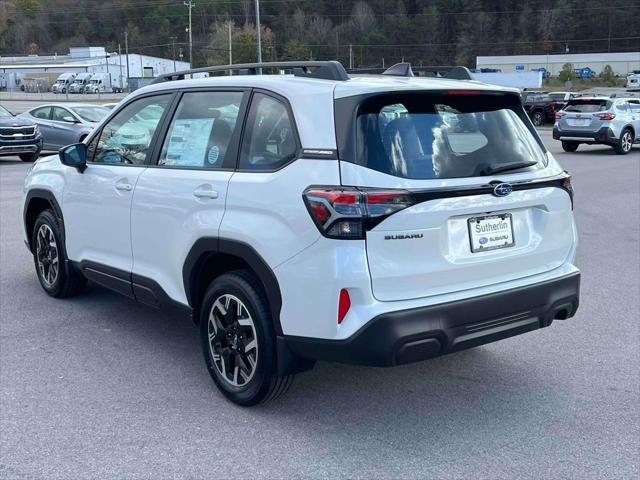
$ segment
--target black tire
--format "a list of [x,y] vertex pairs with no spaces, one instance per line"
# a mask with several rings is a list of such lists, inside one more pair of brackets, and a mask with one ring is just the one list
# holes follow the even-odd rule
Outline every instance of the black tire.
[[621,155],[625,155],[631,151],[633,143],[634,138],[631,130],[626,127],[621,134],[619,143],[613,145],[614,150],[616,154]]
[[532,115],[532,121],[535,126],[539,126],[543,125],[544,121],[544,113],[541,111],[534,111]]
[[578,149],[579,143],[574,141],[562,141],[562,147],[565,152],[574,152]]
[[35,153],[31,154],[20,154],[19,157],[23,162],[33,162],[37,160],[39,156],[39,153]]
[[[32,234],[32,247],[35,267],[38,278],[42,287],[50,296],[58,298],[69,297],[80,293],[84,288],[86,284],[86,278],[71,265],[66,256],[63,240],[62,229],[59,221],[51,210],[44,210],[39,215],[36,220]],[[54,279],[52,275],[45,278],[46,269],[41,268],[38,256],[42,256],[41,260],[44,260],[44,253],[39,245],[38,235],[44,225],[43,232],[48,233],[47,228],[50,229],[55,241],[55,253],[57,257],[57,272]],[[50,260],[54,255],[49,255]]]
[[[250,406],[277,398],[288,390],[293,380],[293,376],[279,376],[277,370],[276,335],[274,331],[268,299],[260,282],[252,272],[247,270],[237,270],[220,276],[213,281],[205,293],[200,312],[200,329],[203,351],[208,370],[218,389],[231,401],[241,406]],[[230,297],[240,301],[247,310],[240,310],[247,313],[253,327],[240,327],[239,315],[228,317],[218,308],[214,314],[220,323],[217,327],[213,327],[210,318],[217,300],[221,304]],[[237,373],[231,379],[223,374],[232,370],[231,365],[235,365],[234,372],[239,369],[242,380]],[[255,339],[258,345],[253,353],[243,348]],[[243,367],[252,367],[247,357],[253,355],[253,368],[246,371]],[[251,329],[240,334],[240,341],[236,332],[239,328]],[[233,385],[234,379],[245,382],[241,385]],[[215,351],[218,358],[214,360]],[[235,330],[232,325],[238,325]]]

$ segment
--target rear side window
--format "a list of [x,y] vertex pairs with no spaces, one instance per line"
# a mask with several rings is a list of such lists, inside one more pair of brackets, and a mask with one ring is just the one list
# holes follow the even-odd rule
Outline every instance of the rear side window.
[[582,100],[570,100],[564,110],[568,112],[586,113],[590,113],[603,111],[607,110],[611,108],[612,102],[605,100],[601,100],[586,99]]
[[298,148],[296,134],[293,125],[293,121],[285,104],[276,98],[256,92],[253,97],[248,117],[239,165],[240,170],[265,171],[275,170],[283,166],[295,158]]
[[34,117],[42,119],[49,119],[50,117],[51,107],[43,107],[33,110],[31,113]]
[[[243,92],[195,92],[184,94],[173,119],[163,146],[158,165],[209,169],[222,168],[229,154],[233,157],[237,151],[231,152],[229,150],[236,128],[238,115],[243,96]],[[146,112],[139,112],[142,117]]]
[[[528,126],[525,114],[516,96],[494,95],[420,94],[390,94],[370,97],[360,105],[356,121],[356,134],[355,163],[380,172],[402,178],[425,179],[459,178],[486,175],[508,165],[523,164],[545,166],[546,158],[540,143]],[[341,152],[341,158],[350,159]]]

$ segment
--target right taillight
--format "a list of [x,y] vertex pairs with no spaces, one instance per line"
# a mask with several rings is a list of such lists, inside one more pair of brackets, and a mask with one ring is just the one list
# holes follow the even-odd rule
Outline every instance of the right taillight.
[[565,114],[565,112],[561,111],[556,111],[555,114],[555,118],[556,120],[560,120]]
[[612,120],[615,118],[615,114],[613,114],[609,112],[603,112],[599,113],[596,113],[592,115],[602,120]]
[[323,235],[331,238],[342,239],[363,239],[366,231],[372,228],[390,215],[412,205],[411,195],[407,190],[385,189],[360,189],[352,187],[339,187],[310,187],[305,190],[303,197],[308,210],[314,222]]

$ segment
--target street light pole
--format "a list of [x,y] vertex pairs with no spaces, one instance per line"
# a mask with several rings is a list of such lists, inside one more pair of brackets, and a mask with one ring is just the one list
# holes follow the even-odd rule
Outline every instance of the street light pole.
[[170,37],[170,38],[172,42],[172,49],[173,67],[173,71],[176,72],[176,62],[175,47],[175,43],[176,37],[174,36]]
[[189,7],[189,19],[188,21],[189,23],[188,29],[189,35],[189,55],[190,67],[194,69],[194,65],[192,51],[192,9],[195,5],[192,0],[189,0],[187,3],[185,0],[184,5]]
[[257,53],[258,63],[262,63],[261,42],[261,32],[260,17],[260,13],[259,0],[255,0],[256,20],[257,47]]

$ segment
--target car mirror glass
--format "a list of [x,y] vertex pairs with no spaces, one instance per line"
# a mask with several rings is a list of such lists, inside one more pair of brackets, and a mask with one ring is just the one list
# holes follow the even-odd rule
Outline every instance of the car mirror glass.
[[65,122],[70,123],[77,123],[76,119],[74,117],[70,116],[65,116],[61,119]]
[[62,163],[65,165],[76,168],[81,174],[86,169],[87,147],[84,143],[77,143],[61,148],[59,152],[59,156]]

